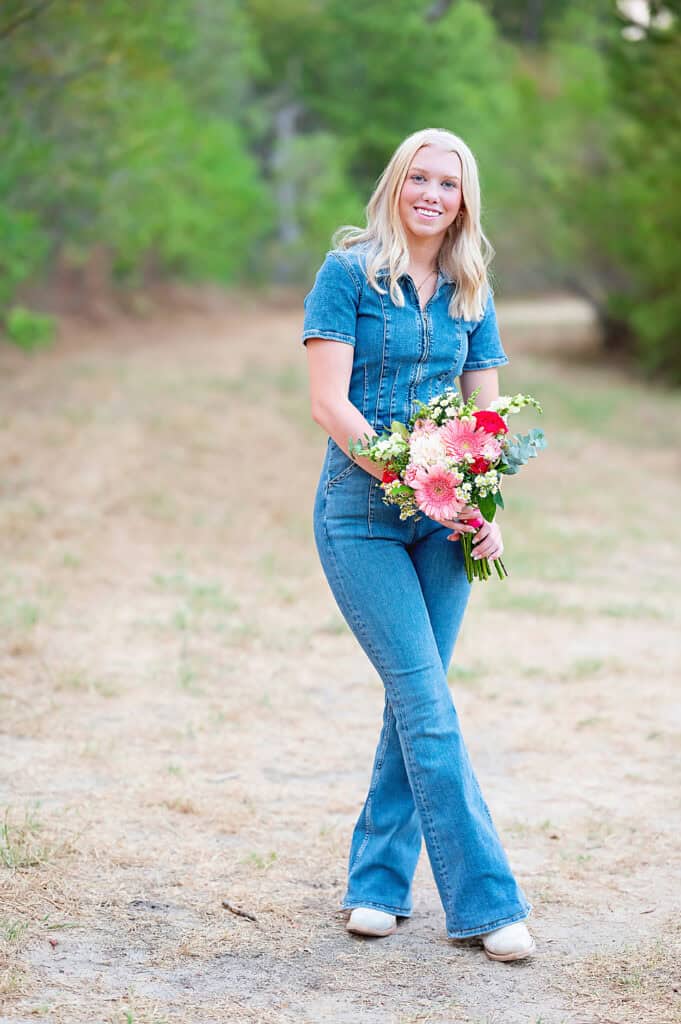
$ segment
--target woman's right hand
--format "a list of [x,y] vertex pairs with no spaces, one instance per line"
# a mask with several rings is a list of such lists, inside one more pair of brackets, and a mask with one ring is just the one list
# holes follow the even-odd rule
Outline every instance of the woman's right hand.
[[456,519],[435,519],[435,521],[452,529],[454,532],[446,537],[447,540],[457,541],[462,532],[468,532],[475,533],[480,528],[477,526],[473,526],[465,521],[469,518],[477,519],[479,516],[479,511],[471,506],[465,506]]

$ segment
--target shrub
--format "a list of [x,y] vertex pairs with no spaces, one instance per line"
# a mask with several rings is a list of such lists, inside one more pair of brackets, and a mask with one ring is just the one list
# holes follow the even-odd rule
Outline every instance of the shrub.
[[6,315],[5,328],[9,339],[25,351],[30,351],[50,345],[53,341],[55,325],[53,318],[27,309],[21,306],[13,306]]

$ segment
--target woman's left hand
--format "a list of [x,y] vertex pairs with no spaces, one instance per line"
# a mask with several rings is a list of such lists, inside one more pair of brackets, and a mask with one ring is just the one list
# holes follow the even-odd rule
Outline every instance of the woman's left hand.
[[472,538],[472,557],[475,559],[483,557],[490,559],[500,558],[503,552],[503,543],[501,531],[499,525],[495,522],[490,522],[484,521],[483,524]]

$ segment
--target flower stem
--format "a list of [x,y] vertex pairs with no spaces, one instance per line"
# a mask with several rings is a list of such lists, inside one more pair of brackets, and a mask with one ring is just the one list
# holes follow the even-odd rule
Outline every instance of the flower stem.
[[[488,558],[473,559],[472,554],[472,534],[466,532],[461,534],[460,539],[467,578],[470,584],[475,579],[485,581],[491,577],[492,569]],[[501,558],[495,558],[492,563],[500,580],[509,575]]]
[[471,555],[471,541],[470,537],[467,533],[463,533],[460,538],[460,542],[462,546],[462,550],[464,558],[464,562],[467,578],[469,583],[473,581],[474,568]]

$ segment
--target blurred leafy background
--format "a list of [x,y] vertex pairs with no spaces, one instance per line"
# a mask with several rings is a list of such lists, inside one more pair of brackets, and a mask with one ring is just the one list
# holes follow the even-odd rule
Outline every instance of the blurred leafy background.
[[49,333],[49,321],[35,298],[34,283],[68,272],[137,289],[160,277],[231,284],[307,283],[338,224],[362,222],[364,205],[393,148],[411,131],[428,126],[447,127],[464,137],[480,160],[485,228],[497,250],[495,273],[501,295],[569,290],[585,296],[598,312],[606,348],[631,354],[641,372],[681,384],[681,248],[681,130],[681,2],[522,0],[222,0],[6,0],[0,7],[0,88],[3,142],[0,169],[0,314],[8,337],[30,349]]

